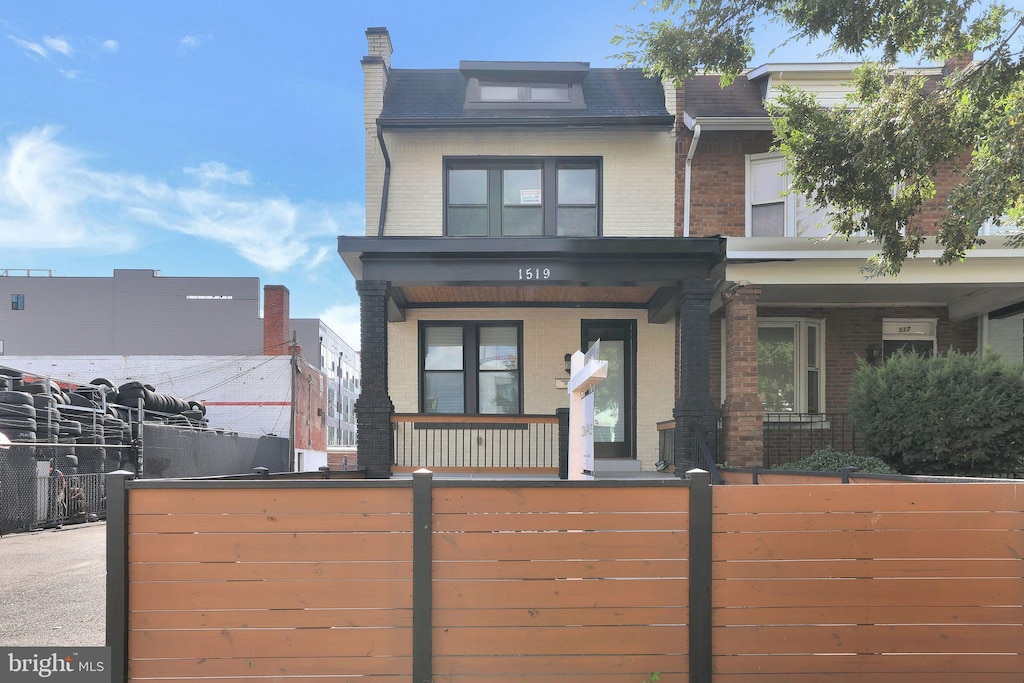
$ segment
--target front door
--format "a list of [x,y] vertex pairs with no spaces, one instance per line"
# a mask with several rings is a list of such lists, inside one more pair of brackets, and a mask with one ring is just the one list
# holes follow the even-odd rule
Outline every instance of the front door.
[[635,384],[636,364],[636,320],[583,320],[581,324],[582,340],[581,348],[587,350],[595,341],[600,340],[600,359],[609,361],[608,378],[596,385],[594,404],[595,415],[594,436],[596,458],[635,458],[635,406],[636,388]]

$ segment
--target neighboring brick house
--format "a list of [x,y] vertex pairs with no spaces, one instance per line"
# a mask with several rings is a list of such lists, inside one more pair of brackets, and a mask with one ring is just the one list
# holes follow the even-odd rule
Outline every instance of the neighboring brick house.
[[367,236],[339,238],[339,252],[355,278],[361,302],[363,387],[357,405],[359,461],[373,477],[388,477],[393,463],[551,468],[550,447],[558,432],[544,427],[566,403],[564,357],[599,338],[613,370],[595,398],[597,470],[653,468],[659,457],[659,423],[673,423],[679,462],[693,458],[695,423],[713,432],[716,420],[709,382],[712,269],[721,263],[725,241],[715,236],[685,240],[675,238],[674,173],[676,142],[670,92],[635,69],[593,69],[581,62],[462,62],[459,69],[413,70],[391,68],[391,40],[385,28],[367,29],[369,53],[364,59],[367,192]]
[[[687,237],[726,236],[728,260],[712,306],[712,390],[722,412],[722,458],[735,465],[770,464],[804,451],[807,443],[852,449],[854,436],[847,418],[849,381],[861,361],[875,362],[906,344],[922,352],[995,350],[1015,361],[1021,361],[1024,302],[1024,251],[1005,248],[1005,236],[991,236],[962,263],[938,267],[934,242],[916,259],[908,260],[898,278],[866,277],[862,269],[874,250],[863,238],[821,240],[830,233],[799,196],[780,196],[786,185],[783,157],[771,151],[771,124],[762,102],[774,96],[781,80],[814,91],[825,105],[843,101],[853,64],[768,64],[748,72],[723,91],[716,76],[696,76],[677,92],[676,234]],[[956,181],[951,163],[935,178],[939,195],[919,214],[913,227],[935,236],[943,200]],[[920,69],[924,75],[939,79],[943,69]]]

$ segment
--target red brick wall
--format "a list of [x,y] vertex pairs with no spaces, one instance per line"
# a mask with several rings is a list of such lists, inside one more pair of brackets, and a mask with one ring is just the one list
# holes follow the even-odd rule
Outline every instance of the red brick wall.
[[264,306],[263,339],[264,355],[288,355],[292,352],[288,343],[291,339],[289,301],[289,291],[284,285],[265,285],[264,290]]
[[924,204],[921,211],[911,222],[909,228],[910,232],[920,232],[926,235],[938,235],[939,225],[945,212],[945,204],[951,190],[963,180],[962,173],[970,159],[971,154],[967,151],[958,158],[940,164],[934,179],[936,193],[935,197]]
[[295,421],[294,430],[296,451],[311,450],[325,452],[327,448],[326,410],[328,393],[327,380],[317,369],[300,359],[298,363],[301,371],[294,379],[295,403]]
[[[767,131],[705,132],[700,136],[695,155],[691,163],[690,237],[720,236],[745,236],[745,155],[769,151],[774,135]],[[960,158],[941,164],[935,178],[936,196],[924,205],[921,212],[910,224],[910,230],[936,236],[948,194],[962,179],[961,174],[971,156],[966,152]],[[675,235],[683,236],[685,204],[685,161],[692,139],[692,132],[682,124],[683,94],[680,90],[677,99],[677,133],[675,175]]]
[[848,394],[853,375],[858,367],[858,361],[864,359],[868,346],[882,346],[882,321],[886,318],[937,318],[937,351],[943,354],[954,348],[965,353],[977,350],[977,329],[975,319],[959,322],[950,321],[946,309],[933,307],[873,307],[869,308],[762,308],[759,312],[760,321],[771,317],[800,317],[825,320],[825,367],[826,377],[825,411],[831,413],[846,413],[849,407]]
[[[745,236],[745,154],[768,152],[771,142],[771,132],[704,132],[699,139],[696,153],[691,163],[690,237],[716,236]],[[690,131],[685,130],[680,133],[676,156],[676,235],[682,235],[685,203],[685,160],[692,138]]]

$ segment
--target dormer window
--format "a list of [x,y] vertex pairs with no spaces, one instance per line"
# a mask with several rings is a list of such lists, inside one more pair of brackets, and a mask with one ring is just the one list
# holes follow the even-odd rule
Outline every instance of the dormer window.
[[468,80],[464,108],[469,109],[585,109],[582,82],[589,70],[589,63],[533,62],[462,62],[459,69]]
[[511,102],[532,103],[569,103],[571,99],[571,88],[569,84],[531,85],[511,85],[479,83],[479,103]]

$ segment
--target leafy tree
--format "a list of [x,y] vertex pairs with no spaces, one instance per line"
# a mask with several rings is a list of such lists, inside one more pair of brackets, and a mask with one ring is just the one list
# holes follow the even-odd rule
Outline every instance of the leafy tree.
[[[833,232],[846,238],[862,230],[878,242],[880,251],[874,262],[875,272],[897,274],[908,256],[918,255],[924,240],[921,228],[910,221],[937,192],[933,180],[940,165],[960,166],[960,182],[948,196],[936,239],[943,248],[941,263],[961,260],[969,249],[985,241],[977,236],[985,221],[1020,229],[1024,220],[1024,14],[999,4],[983,6],[972,0],[702,0],[656,0],[650,9],[667,17],[626,29],[612,40],[625,48],[617,57],[678,85],[698,72],[720,73],[723,86],[740,74],[753,56],[752,33],[768,20],[789,28],[792,40],[826,39],[829,53],[880,54],[878,62],[868,62],[854,73],[854,90],[845,107],[820,108],[809,93],[788,89],[770,108],[778,144],[788,159],[793,191],[803,193],[817,208],[828,208]],[[951,73],[937,86],[895,68],[901,59],[949,60],[976,51],[986,56],[967,69]],[[1010,243],[1021,245],[1022,233],[1015,234]]]

